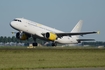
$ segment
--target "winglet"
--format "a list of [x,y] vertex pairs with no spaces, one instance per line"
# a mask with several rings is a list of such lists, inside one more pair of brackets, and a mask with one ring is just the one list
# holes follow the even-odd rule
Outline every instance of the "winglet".
[[97,31],[97,34],[100,34],[100,31]]

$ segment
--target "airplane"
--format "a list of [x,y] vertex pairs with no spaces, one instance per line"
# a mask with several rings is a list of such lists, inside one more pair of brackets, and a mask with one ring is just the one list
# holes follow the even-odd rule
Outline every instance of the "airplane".
[[88,34],[92,34],[99,33],[98,31],[96,32],[97,31],[87,32],[80,32],[81,30],[82,25],[83,21],[81,19],[72,30],[71,32],[65,32],[58,30],[54,28],[49,27],[39,23],[35,22],[32,21],[24,18],[17,18],[13,19],[10,23],[10,26],[14,29],[18,31],[17,33],[16,31],[16,38],[22,40],[27,40],[31,37],[32,37],[34,41],[33,46],[38,46],[38,43],[36,41],[37,38],[43,40],[50,41],[53,43],[50,45],[55,46],[57,46],[57,43],[64,44],[74,44],[81,43],[83,41],[94,41],[94,39],[80,39],[79,36],[87,35]]

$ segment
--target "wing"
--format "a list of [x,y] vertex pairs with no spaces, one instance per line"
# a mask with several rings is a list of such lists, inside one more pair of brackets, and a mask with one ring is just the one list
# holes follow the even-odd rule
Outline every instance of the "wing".
[[73,33],[55,33],[58,37],[67,36],[79,35],[82,36],[87,34],[91,34],[100,33],[98,32],[80,32],[76,33],[77,32]]

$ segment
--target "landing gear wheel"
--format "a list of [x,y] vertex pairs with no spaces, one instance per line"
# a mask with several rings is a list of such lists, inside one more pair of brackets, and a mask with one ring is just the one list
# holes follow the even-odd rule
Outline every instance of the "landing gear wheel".
[[33,46],[38,46],[38,43],[33,43]]
[[52,46],[57,46],[57,44],[56,43],[52,43]]
[[33,39],[34,41],[33,46],[38,46],[38,42],[37,44],[36,39],[34,36]]

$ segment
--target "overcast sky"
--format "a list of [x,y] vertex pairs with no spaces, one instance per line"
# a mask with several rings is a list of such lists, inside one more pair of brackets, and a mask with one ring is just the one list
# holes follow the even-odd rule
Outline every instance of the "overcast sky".
[[0,36],[15,36],[11,34],[12,31],[16,31],[10,27],[9,24],[14,18],[21,17],[37,22],[54,28],[67,32],[70,32],[72,29],[76,24],[79,20],[83,20],[84,21],[82,29],[82,31],[98,31],[98,29],[101,33],[99,35],[97,34],[90,35],[86,35],[82,38],[92,38],[97,40],[98,41],[105,41],[105,0],[0,0]]

